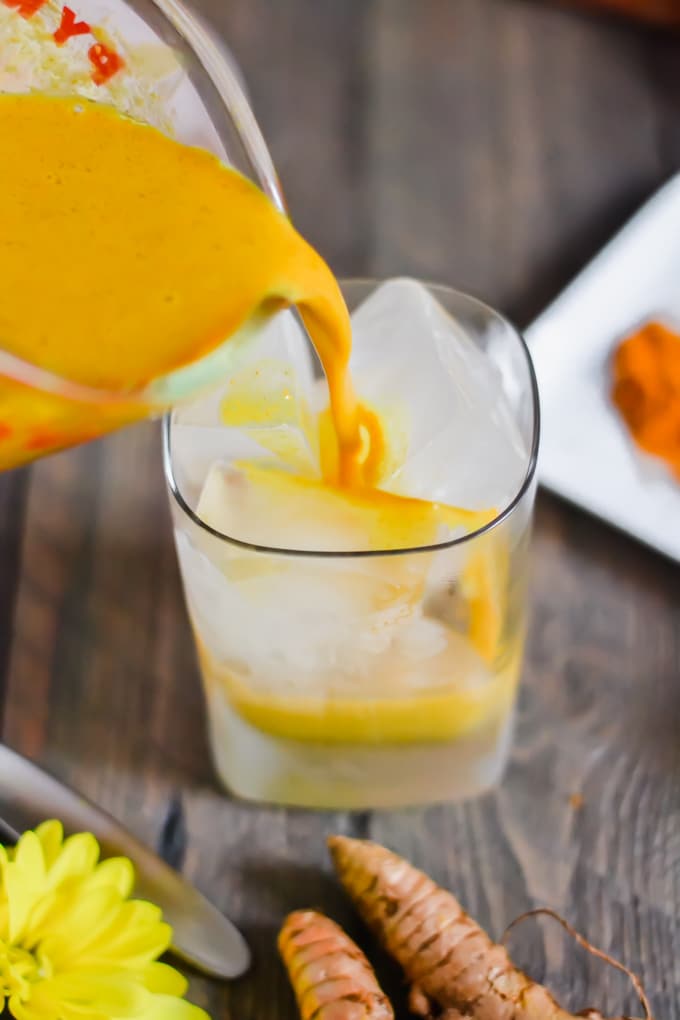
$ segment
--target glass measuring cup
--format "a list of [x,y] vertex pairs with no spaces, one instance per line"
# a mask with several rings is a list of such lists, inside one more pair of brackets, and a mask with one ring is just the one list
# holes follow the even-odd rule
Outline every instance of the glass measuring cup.
[[[183,142],[206,148],[257,182],[280,210],[285,208],[274,167],[243,90],[237,69],[229,55],[194,14],[175,0],[79,0],[76,9],[55,0],[0,0],[0,93],[37,91],[55,95],[73,95],[110,104],[139,120],[152,124]],[[39,363],[20,359],[7,350],[0,333],[0,469],[13,467],[42,455],[97,436],[135,420],[154,415],[187,396],[195,394],[227,368],[231,354],[227,342],[199,359],[125,392],[86,386],[44,370]]]

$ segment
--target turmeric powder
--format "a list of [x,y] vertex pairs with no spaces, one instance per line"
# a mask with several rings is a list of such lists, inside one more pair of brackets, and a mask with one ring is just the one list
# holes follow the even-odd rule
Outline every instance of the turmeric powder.
[[659,322],[649,322],[619,345],[614,355],[612,363],[613,386],[612,399],[640,448],[663,459],[680,480],[680,336]]
[[[487,934],[464,910],[452,894],[439,887],[426,875],[395,854],[378,844],[334,835],[328,842],[335,867],[340,879],[368,926],[403,969],[410,983],[410,1008],[416,1015],[450,1020],[576,1020],[575,1016],[562,1009],[547,990],[515,967],[504,946],[493,943]],[[589,1010],[580,1015],[593,1020],[603,1020],[597,1011]],[[643,991],[641,996],[648,1018],[651,1014]]]
[[313,911],[296,911],[287,917],[279,934],[278,945],[296,995],[302,1020],[394,1020],[394,1014],[388,999],[381,990],[370,964],[362,952],[337,924],[324,915]]

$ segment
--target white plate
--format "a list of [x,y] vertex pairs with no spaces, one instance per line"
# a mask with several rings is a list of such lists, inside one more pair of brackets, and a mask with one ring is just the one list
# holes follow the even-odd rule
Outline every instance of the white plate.
[[538,376],[542,413],[542,443],[539,464],[539,480],[544,486],[680,562],[680,486],[660,460],[639,453],[609,398],[609,358],[618,341],[648,318],[658,318],[677,328],[680,324],[680,174],[655,194],[525,333]]

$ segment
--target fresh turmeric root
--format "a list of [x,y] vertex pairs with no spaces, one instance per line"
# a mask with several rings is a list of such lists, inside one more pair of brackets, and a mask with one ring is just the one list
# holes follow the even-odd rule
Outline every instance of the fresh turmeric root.
[[[395,854],[378,844],[335,835],[329,839],[329,847],[338,876],[367,924],[386,949],[402,967],[411,985],[409,1005],[412,1011],[421,1016],[455,1020],[575,1020],[574,1015],[562,1009],[547,990],[515,967],[504,947],[494,943],[483,930],[463,909],[453,895],[439,887],[426,875]],[[592,1020],[600,1020],[601,1014],[592,1010],[580,1014]],[[650,1016],[647,1001],[641,991],[646,1013]]]
[[381,990],[369,962],[358,947],[337,924],[324,915],[313,911],[296,911],[287,917],[279,934],[278,946],[295,992],[302,1020],[394,1020],[394,1014],[388,999]]

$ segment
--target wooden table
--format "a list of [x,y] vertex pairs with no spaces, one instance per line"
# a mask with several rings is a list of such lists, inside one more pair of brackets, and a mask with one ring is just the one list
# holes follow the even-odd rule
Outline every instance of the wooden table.
[[[513,916],[538,903],[558,908],[595,942],[643,974],[658,1017],[680,1017],[680,573],[677,566],[545,494],[538,501],[533,561],[533,614],[516,747],[506,780],[498,792],[466,805],[388,813],[320,814],[249,807],[226,799],[215,784],[207,752],[201,692],[173,549],[155,426],[148,425],[1,478],[0,492],[0,695],[4,702],[3,738],[95,798],[186,873],[244,928],[257,956],[253,973],[231,987],[195,980],[193,995],[219,1019],[286,1020],[296,1012],[274,949],[275,930],[286,909],[315,903],[361,932],[329,872],[323,837],[334,830],[383,840],[456,890],[468,908],[498,936]],[[230,43],[244,70],[299,226],[343,275],[409,273],[440,279],[481,295],[525,325],[654,188],[680,167],[680,39],[519,0],[205,0],[205,12]],[[519,961],[547,980],[574,1010],[591,1003],[611,1013],[639,1012],[624,979],[543,926],[529,922],[514,942]]]

